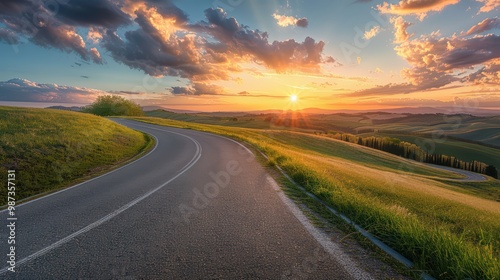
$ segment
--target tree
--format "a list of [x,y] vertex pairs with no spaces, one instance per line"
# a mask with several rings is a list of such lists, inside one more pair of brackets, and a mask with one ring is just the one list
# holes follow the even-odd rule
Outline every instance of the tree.
[[498,173],[496,167],[492,165],[488,165],[486,168],[485,174],[494,178],[498,178]]
[[83,112],[89,113],[101,116],[143,116],[144,114],[141,107],[137,104],[122,97],[118,96],[108,95],[103,96],[99,96],[94,103],[85,107],[83,110]]

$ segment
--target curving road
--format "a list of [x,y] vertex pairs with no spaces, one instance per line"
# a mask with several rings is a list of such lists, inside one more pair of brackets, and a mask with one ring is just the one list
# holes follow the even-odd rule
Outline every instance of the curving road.
[[7,243],[7,211],[0,212],[1,228],[0,244],[2,260],[0,279],[241,279],[309,278],[314,279],[371,279],[370,275],[360,269],[334,244],[309,224],[303,214],[286,198],[250,151],[234,141],[207,133],[150,125],[127,120],[115,120],[124,125],[150,134],[157,138],[157,145],[153,151],[135,162],[97,178],[17,207],[15,256],[16,260],[15,272],[7,271],[6,260],[10,249]]
[[427,165],[435,168],[444,170],[459,174],[465,176],[465,178],[457,179],[453,179],[443,178],[441,179],[445,179],[449,181],[466,182],[481,182],[486,181],[489,179],[485,175],[478,173],[460,169],[432,164],[425,164]]

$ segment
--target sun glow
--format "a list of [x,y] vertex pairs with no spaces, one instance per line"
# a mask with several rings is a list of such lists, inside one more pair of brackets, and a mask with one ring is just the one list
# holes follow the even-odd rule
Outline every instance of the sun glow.
[[294,94],[293,93],[290,97],[290,100],[292,103],[296,103],[298,100],[298,96]]

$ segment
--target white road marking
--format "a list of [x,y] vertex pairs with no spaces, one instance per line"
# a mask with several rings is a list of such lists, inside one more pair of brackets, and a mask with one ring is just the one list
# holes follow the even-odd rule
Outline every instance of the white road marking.
[[[186,166],[185,169],[172,178],[156,188],[148,192],[125,205],[116,210],[93,223],[77,231],[54,243],[16,262],[16,268],[47,253],[57,248],[70,241],[76,237],[91,230],[108,221],[151,195],[170,183],[190,169],[200,158],[202,150],[201,145],[194,139],[186,135],[170,131],[155,128],[151,128],[158,130],[179,135],[190,139],[196,146],[196,152],[189,165]],[[0,275],[5,273],[8,271],[9,265],[0,270]],[[111,172],[95,178],[91,180],[87,181],[88,182],[109,174],[113,172]],[[157,147],[159,143],[157,139]]]
[[292,200],[286,196],[274,179],[268,175],[267,180],[273,189],[276,190],[279,197],[297,219],[318,243],[329,253],[331,257],[335,259],[353,279],[374,279],[371,275],[356,265],[344,251],[325,234],[312,225],[309,220]]

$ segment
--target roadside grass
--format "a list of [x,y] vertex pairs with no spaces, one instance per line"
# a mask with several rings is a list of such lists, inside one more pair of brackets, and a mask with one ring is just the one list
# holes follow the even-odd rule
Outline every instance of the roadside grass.
[[[7,170],[16,170],[16,201],[21,200],[66,187],[90,177],[107,172],[147,149],[153,142],[150,136],[121,126],[111,121],[94,115],[48,109],[29,109],[9,107],[0,107],[0,177],[2,182],[7,182]],[[0,205],[6,205],[6,184],[1,184],[0,191]]]
[[[297,182],[311,192],[414,262],[417,269],[426,271],[435,277],[441,279],[494,279],[500,275],[500,263],[498,259],[500,251],[500,203],[470,193],[454,191],[458,186],[430,179],[423,170],[421,175],[407,171],[416,170],[419,166],[405,170],[397,170],[394,165],[383,163],[381,167],[376,168],[377,160],[368,164],[363,164],[363,160],[356,160],[365,153],[370,157],[376,156],[357,146],[351,146],[353,154],[340,156],[329,149],[342,142],[336,140],[311,136],[303,141],[298,140],[307,135],[292,132],[256,130],[250,129],[198,124],[158,118],[133,118],[141,121],[162,125],[206,131],[234,138],[249,143],[260,150],[269,157],[269,163],[278,165]],[[320,148],[314,149],[317,144]]]

